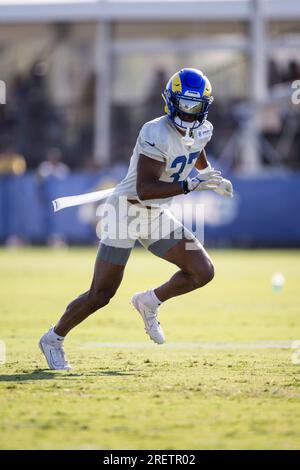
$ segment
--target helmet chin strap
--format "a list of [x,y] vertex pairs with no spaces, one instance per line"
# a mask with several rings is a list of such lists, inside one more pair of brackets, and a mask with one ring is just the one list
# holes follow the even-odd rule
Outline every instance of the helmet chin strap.
[[190,127],[187,127],[186,130],[186,134],[181,139],[182,143],[184,143],[184,145],[191,146],[194,144],[194,138],[190,136]]
[[186,129],[186,131],[185,135],[181,138],[181,140],[184,145],[191,146],[194,144],[195,140],[193,136],[191,136],[191,134],[193,135],[193,131],[195,124],[195,122],[193,123],[181,120],[177,115],[174,120],[175,122],[175,126],[177,123],[180,130]]

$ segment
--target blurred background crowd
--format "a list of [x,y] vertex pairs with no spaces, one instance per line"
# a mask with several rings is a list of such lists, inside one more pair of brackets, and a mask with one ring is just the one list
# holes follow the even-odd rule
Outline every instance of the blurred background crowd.
[[[72,19],[72,2],[66,4],[61,19],[58,13],[30,21],[25,13],[32,7],[24,1],[24,22],[19,10],[5,22],[5,10],[1,11],[9,1],[0,0],[0,79],[6,83],[6,104],[0,105],[0,173],[2,180],[0,187],[3,227],[0,231],[0,241],[6,241],[16,236],[8,228],[7,194],[4,190],[4,178],[9,175],[32,174],[39,188],[49,177],[67,181],[74,173],[99,175],[99,182],[106,178],[117,181],[124,176],[139,130],[144,122],[163,114],[162,92],[169,77],[181,67],[194,67],[203,70],[212,83],[215,100],[208,116],[214,127],[214,136],[207,149],[211,160],[226,172],[236,177],[254,175],[282,175],[300,169],[300,105],[292,104],[292,83],[300,79],[300,13],[296,2],[287,1],[286,6],[275,0],[276,8],[286,8],[287,15],[272,15],[272,0],[236,0],[237,10],[230,12],[234,2],[223,0],[188,2],[173,2],[194,8],[189,18],[164,13],[164,0],[155,2],[156,9],[162,8],[160,20],[150,19],[146,10],[140,9],[138,17],[122,14],[131,2],[120,1],[118,14],[110,21],[104,19],[83,21]],[[86,8],[102,1],[82,2]],[[238,14],[238,9],[246,6],[249,13]],[[70,193],[77,192],[81,188],[70,187]],[[215,8],[215,15],[209,14],[213,4]],[[195,9],[195,4],[202,4],[200,9]],[[135,3],[143,8],[143,1]],[[222,17],[222,8],[227,14]]]

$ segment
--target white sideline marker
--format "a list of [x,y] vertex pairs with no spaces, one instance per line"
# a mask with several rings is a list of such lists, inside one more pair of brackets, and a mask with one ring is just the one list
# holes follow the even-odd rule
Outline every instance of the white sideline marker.
[[[166,343],[160,348],[165,349],[193,349],[216,350],[234,350],[269,349],[291,349],[294,340],[260,340],[262,341],[246,342],[174,342]],[[154,349],[159,347],[159,345],[155,345],[147,342],[114,343],[106,342],[108,343],[100,342],[87,342],[82,345],[82,348],[87,349],[107,348],[124,349]]]

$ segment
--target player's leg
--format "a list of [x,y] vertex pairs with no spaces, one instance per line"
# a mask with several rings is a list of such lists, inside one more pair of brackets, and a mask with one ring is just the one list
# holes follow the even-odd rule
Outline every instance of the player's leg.
[[90,315],[108,304],[110,300],[115,294],[121,282],[123,275],[126,263],[130,254],[131,248],[117,248],[101,243],[97,258],[95,264],[93,279],[89,290],[78,297],[68,305],[65,312],[56,325],[49,330],[40,340],[39,345],[51,369],[61,370],[70,369],[71,367],[65,357],[63,346],[63,342],[65,337],[69,331],[84,320]]
[[157,219],[159,226],[163,226],[164,232],[167,232],[164,237],[141,239],[142,244],[154,254],[178,266],[181,269],[171,277],[171,279],[157,288],[135,294],[132,299],[132,303],[141,315],[144,321],[146,333],[149,334],[150,338],[157,343],[163,343],[165,340],[164,334],[157,317],[159,305],[170,298],[186,293],[203,286],[209,282],[214,277],[214,269],[212,261],[200,242],[171,215],[164,211]]
[[202,287],[212,280],[214,276],[214,266],[212,261],[205,249],[195,237],[189,239],[185,237],[176,244],[161,255],[162,258],[174,264],[180,268],[167,282],[154,289],[154,292],[161,303],[173,297],[187,293],[196,289]]
[[[184,294],[203,286],[209,282],[214,277],[214,268],[210,258],[199,242],[195,239],[191,240],[185,238],[177,241],[174,245],[170,241],[157,242],[156,247],[149,248],[153,253],[170,262],[178,266],[181,269],[173,275],[168,281],[155,289],[151,289],[145,292],[139,292],[132,297],[132,303],[143,319],[146,332],[154,342],[160,344],[164,343],[165,339],[164,333],[157,316],[159,307],[161,303],[173,297]],[[169,248],[164,251],[169,243],[173,245]]]
[[143,240],[143,244],[154,254],[174,264],[180,268],[168,281],[154,290],[154,295],[162,302],[176,296],[181,295],[203,286],[212,280],[214,276],[214,267],[211,259],[202,245],[192,233],[178,221],[169,210],[165,210],[157,218],[153,217],[155,224],[152,224],[155,230],[147,240]]
[[[80,323],[93,313],[107,305],[112,297],[115,295],[123,277],[125,265],[103,260],[99,255],[96,260],[93,279],[89,290],[78,297],[68,305],[65,312],[58,322],[54,329],[57,334],[64,337],[68,334],[69,331]],[[100,253],[105,246],[100,247]]]
[[119,198],[113,195],[106,202],[101,215],[101,241],[94,269],[93,279],[89,289],[74,300],[67,306],[66,310],[56,325],[49,330],[41,339],[39,345],[47,360],[49,367],[53,369],[68,369],[70,367],[64,355],[63,342],[66,335],[77,325],[84,321],[88,316],[107,305],[116,292],[121,282],[126,264],[133,246],[135,242],[135,238],[130,236],[127,229],[129,220],[125,212],[125,217],[119,217],[120,213],[119,208]]

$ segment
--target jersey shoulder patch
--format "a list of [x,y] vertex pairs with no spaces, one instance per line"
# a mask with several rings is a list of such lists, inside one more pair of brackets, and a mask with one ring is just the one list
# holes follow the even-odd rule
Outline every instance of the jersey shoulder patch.
[[213,132],[213,126],[211,122],[207,120],[205,120],[205,122],[203,124],[204,130],[209,130],[212,134]]
[[206,120],[198,129],[198,137],[201,139],[205,139],[203,140],[207,143],[211,138],[213,133],[213,126],[210,122]]

